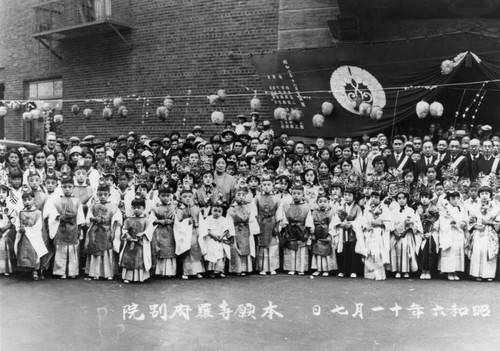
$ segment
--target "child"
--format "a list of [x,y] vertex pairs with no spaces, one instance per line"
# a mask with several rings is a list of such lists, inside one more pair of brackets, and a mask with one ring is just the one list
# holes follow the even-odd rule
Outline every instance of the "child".
[[8,200],[9,203],[14,206],[18,213],[23,209],[22,193],[23,193],[22,187],[23,185],[23,174],[20,170],[16,169],[12,171],[11,170],[9,180],[10,178],[10,188]]
[[398,207],[394,208],[391,212],[391,217],[393,224],[391,235],[390,265],[391,271],[395,273],[395,278],[400,278],[402,272],[405,279],[410,277],[408,273],[418,271],[418,266],[416,256],[416,238],[423,232],[420,217],[417,212],[408,206],[409,194],[406,188],[396,191],[396,199]]
[[234,242],[231,246],[231,255],[229,268],[229,272],[244,276],[253,270],[252,262],[252,258],[255,257],[255,242],[251,234],[250,226],[255,226],[256,222],[256,219],[250,217],[251,213],[251,205],[247,200],[248,188],[243,185],[236,188],[235,201],[227,212],[227,217],[232,223],[235,233],[235,238]]
[[[86,248],[87,256],[85,272],[89,277],[96,280],[102,277],[112,281],[117,266],[113,250],[115,238],[119,237],[122,223],[122,217],[117,205],[109,202],[110,190],[108,185],[100,185],[97,190],[97,197],[99,202],[90,206],[87,217],[87,222],[89,229],[87,233]],[[115,245],[115,249],[119,250],[119,245]]]
[[47,208],[45,209],[48,213],[49,219],[49,234],[51,239],[54,239],[55,251],[53,274],[58,275],[64,280],[67,276],[74,279],[78,275],[79,267],[79,242],[81,235],[81,227],[85,222],[85,217],[83,212],[83,208],[79,200],[73,196],[74,186],[72,177],[64,177],[61,181],[61,185],[63,192],[63,196],[47,204]]
[[257,268],[260,272],[259,275],[266,275],[266,272],[270,272],[271,275],[276,275],[276,271],[279,267],[279,244],[277,222],[276,215],[279,205],[279,200],[273,192],[273,180],[269,177],[263,177],[262,184],[262,193],[256,195],[252,203],[251,218],[256,217],[258,225],[253,228],[256,232],[251,232],[252,235],[257,235],[257,243],[258,247],[257,256]]
[[120,195],[120,199],[119,208],[124,218],[129,217],[133,215],[130,205],[132,201],[135,197],[135,192],[134,188],[130,183],[130,176],[128,172],[123,172],[118,175],[118,185],[117,189]]
[[288,205],[283,205],[280,209],[282,215],[282,219],[280,224],[284,233],[282,240],[284,245],[284,270],[287,270],[289,275],[294,275],[296,271],[300,275],[304,275],[304,272],[309,270],[309,256],[310,234],[314,227],[314,224],[310,209],[309,200],[304,200],[304,187],[300,183],[293,186],[291,193],[294,202]]
[[362,249],[363,242],[361,239],[362,232],[361,227],[362,212],[360,207],[356,204],[355,199],[356,189],[352,187],[346,187],[343,198],[345,203],[334,213],[330,227],[330,231],[334,236],[334,240],[338,240],[337,251],[337,256],[339,267],[339,277],[349,276],[352,278],[356,278],[358,274],[362,272],[363,268],[360,254],[364,253]]
[[312,255],[311,268],[316,271],[311,275],[317,276],[321,273],[324,277],[329,276],[329,272],[338,269],[332,236],[329,232],[329,227],[332,216],[332,211],[328,206],[329,200],[327,194],[320,191],[317,200],[317,208],[312,213],[314,225],[314,230],[311,239],[311,251]]
[[426,191],[422,191],[420,194],[420,204],[417,209],[421,219],[423,231],[422,243],[416,248],[419,250],[418,261],[419,266],[422,272],[421,273],[420,279],[431,279],[431,274],[437,270],[438,256],[438,234],[434,227],[439,217],[439,211],[435,206],[431,204],[432,194]]
[[155,274],[162,276],[171,277],[175,276],[177,271],[176,256],[175,252],[176,248],[174,236],[174,223],[177,203],[174,199],[174,189],[161,187],[159,190],[159,198],[162,203],[153,208],[150,217],[154,225],[153,240],[153,256],[156,260]]
[[364,235],[364,245],[366,248],[366,252],[364,260],[364,277],[367,279],[382,280],[386,279],[385,265],[390,263],[389,253],[390,251],[390,224],[389,209],[386,205],[382,203],[382,198],[380,192],[373,191],[367,204],[362,221],[362,228]]
[[14,244],[16,237],[15,227],[13,223],[17,217],[17,211],[13,205],[7,201],[9,194],[9,187],[3,182],[0,186],[0,274],[3,274],[7,276],[14,272],[16,267]]
[[214,278],[218,276],[221,278],[225,278],[225,263],[231,257],[230,252],[230,247],[234,242],[234,229],[230,226],[230,222],[223,216],[224,206],[221,201],[217,201],[212,204],[211,215],[206,218],[200,225],[200,236],[204,238],[204,247],[205,251],[204,256],[207,271],[212,272],[209,277]]
[[35,195],[32,190],[28,192],[22,194],[22,200],[25,208],[19,213],[19,227],[16,239],[15,246],[17,258],[17,269],[32,272],[32,276],[33,280],[39,280],[38,270],[40,269],[40,258],[48,252],[44,244],[42,237],[42,212],[35,207]]
[[195,193],[195,203],[197,203],[200,208],[203,218],[207,218],[210,211],[210,207],[212,203],[216,201],[215,194],[215,187],[213,174],[209,169],[201,173],[202,179],[202,183]]
[[41,211],[43,209],[47,196],[42,186],[42,179],[40,175],[37,171],[30,171],[27,178],[28,180],[28,184],[30,188],[33,192],[35,196],[35,205],[37,209]]
[[203,245],[203,240],[199,240],[199,234],[200,212],[198,207],[194,203],[194,196],[192,191],[183,189],[180,193],[180,203],[176,211],[176,216],[174,224],[174,234],[176,245],[176,253],[180,258],[182,262],[182,279],[188,279],[188,276],[195,275],[199,279],[204,277],[200,274],[204,272],[202,249],[200,245]]
[[149,230],[150,220],[144,213],[146,205],[143,197],[137,196],[131,203],[133,216],[125,219],[122,230],[122,235],[123,247],[120,256],[120,267],[122,267],[122,278],[124,283],[130,283],[130,281],[142,283],[150,277],[150,269],[152,264],[151,251],[152,230]]

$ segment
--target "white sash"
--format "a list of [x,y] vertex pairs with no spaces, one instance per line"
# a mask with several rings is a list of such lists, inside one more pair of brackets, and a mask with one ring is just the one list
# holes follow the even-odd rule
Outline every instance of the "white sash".
[[455,160],[451,166],[451,168],[456,169],[460,163],[465,157],[463,156],[464,155],[460,156]]
[[410,156],[406,155],[405,156],[397,168],[398,171],[402,171],[403,169],[403,167],[406,163],[409,157]]
[[493,164],[492,163],[491,173],[496,173],[500,160],[499,158],[495,158]]

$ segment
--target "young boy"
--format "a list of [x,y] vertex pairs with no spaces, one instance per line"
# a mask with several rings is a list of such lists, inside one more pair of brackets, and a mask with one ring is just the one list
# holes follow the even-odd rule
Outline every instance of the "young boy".
[[328,208],[329,200],[325,192],[318,192],[317,207],[312,213],[314,225],[314,230],[311,239],[311,254],[312,252],[311,268],[316,271],[311,276],[317,276],[321,274],[326,277],[329,276],[329,272],[338,269],[337,263],[332,237],[329,231],[329,227],[332,217],[332,210]]
[[40,269],[40,259],[48,252],[44,244],[42,237],[42,212],[35,207],[35,195],[32,191],[23,193],[22,198],[24,208],[19,214],[19,219],[18,230],[15,245],[17,260],[17,269],[32,272],[32,276],[33,280],[39,280],[38,270]]
[[42,211],[46,200],[47,199],[47,195],[42,187],[42,180],[40,175],[37,171],[33,171],[29,173],[27,178],[29,187],[33,192],[35,197],[35,205],[38,210]]
[[304,200],[304,186],[299,183],[293,186],[291,193],[293,200],[291,204],[282,205],[280,210],[283,215],[280,225],[284,234],[282,238],[284,245],[284,270],[287,270],[289,275],[294,275],[297,271],[300,276],[309,270],[309,254],[308,246],[311,244],[309,238],[312,230],[314,230],[314,225],[313,218],[311,214],[309,202]]
[[[109,202],[110,190],[108,185],[100,185],[97,190],[97,197],[99,202],[90,206],[87,217],[87,224],[89,228],[87,235],[86,248],[87,256],[85,272],[89,277],[96,280],[102,277],[112,281],[117,266],[113,249],[116,238],[120,236],[120,230],[122,223],[122,216],[116,204]],[[119,249],[119,245],[115,245],[115,248]]]
[[81,227],[85,222],[85,218],[82,205],[78,199],[73,196],[74,186],[72,177],[64,177],[61,181],[63,196],[47,204],[47,208],[45,209],[48,213],[49,219],[49,232],[50,238],[54,240],[55,252],[53,275],[59,275],[63,280],[67,277],[74,278],[78,275],[79,267],[79,241],[81,238]]
[[144,213],[146,205],[143,197],[137,196],[131,203],[133,216],[125,219],[122,230],[122,234],[123,248],[120,254],[120,267],[122,267],[122,278],[124,283],[137,282],[141,283],[150,278],[150,269],[152,265],[151,249],[152,231],[147,229],[150,224],[150,219]]

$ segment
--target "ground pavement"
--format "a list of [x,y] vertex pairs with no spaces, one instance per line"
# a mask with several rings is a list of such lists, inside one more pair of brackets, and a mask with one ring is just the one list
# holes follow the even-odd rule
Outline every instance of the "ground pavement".
[[253,275],[246,277],[233,277],[184,281],[179,279],[163,280],[154,279],[142,284],[124,284],[120,281],[97,281],[49,279],[37,282],[14,276],[0,278],[0,350],[284,350],[500,350],[500,283],[435,280],[428,281],[391,279],[381,282],[360,279],[279,275],[274,277]]

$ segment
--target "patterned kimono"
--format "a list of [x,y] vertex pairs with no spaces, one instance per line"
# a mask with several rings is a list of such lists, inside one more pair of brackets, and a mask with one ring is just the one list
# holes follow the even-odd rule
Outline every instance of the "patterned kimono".
[[215,188],[212,186],[205,186],[203,183],[195,192],[195,197],[194,195],[195,200],[199,207],[205,219],[208,215],[210,210],[211,205],[216,199]]
[[[85,273],[94,278],[112,278],[117,272],[117,263],[115,259],[115,255],[113,250],[115,238],[120,236],[120,230],[122,223],[122,217],[117,205],[108,202],[104,204],[100,203],[93,204],[88,211],[87,219],[87,223],[89,227],[85,243],[87,255]],[[91,221],[92,218],[99,220],[99,222]]]
[[234,243],[230,246],[231,254],[229,269],[229,273],[241,273],[250,272],[253,270],[252,261],[252,257],[255,257],[255,242],[251,232],[250,227],[256,225],[256,219],[250,217],[251,213],[251,203],[245,203],[241,204],[235,203],[227,210],[227,219],[231,221],[235,232],[235,238]]
[[333,238],[329,231],[329,228],[332,217],[332,211],[327,209],[323,210],[316,209],[312,213],[314,228],[313,234],[311,237],[311,252],[312,256],[311,263],[311,268],[320,272],[328,272],[339,269],[338,268],[335,250],[337,243],[333,241]]
[[[122,235],[123,247],[120,256],[120,267],[122,267],[122,279],[130,281],[142,282],[146,280],[150,277],[150,269],[152,265],[151,256],[151,249],[152,231],[150,230],[150,219],[143,214],[140,216],[134,216],[125,219],[122,229]],[[141,237],[136,235],[140,233],[145,233]]]
[[18,229],[15,246],[17,261],[17,269],[27,271],[32,271],[40,268],[40,258],[42,257],[48,252],[43,241],[42,234],[42,214],[40,210],[34,208],[29,210],[27,209],[22,210],[19,214],[19,227],[24,229],[26,233],[21,233]]
[[49,233],[50,238],[54,240],[55,252],[53,274],[63,276],[77,276],[79,271],[79,250],[80,226],[85,223],[85,219],[82,206],[79,200],[72,196],[61,196],[47,204],[45,209],[48,213]]
[[435,227],[439,216],[439,210],[433,205],[431,204],[425,207],[421,205],[417,208],[420,216],[423,230],[423,234],[431,234],[427,239],[422,237],[422,243],[417,247],[418,259],[418,264],[420,269],[426,271],[434,272],[437,270],[438,260],[439,235]]
[[[362,228],[364,235],[364,242],[366,250],[366,254],[364,258],[364,277],[368,279],[381,280],[386,280],[385,265],[390,264],[390,232],[392,228],[392,222],[390,218],[389,210],[387,206],[381,204],[377,206],[371,205],[366,207],[362,222]],[[382,221],[381,225],[373,225],[373,221]]]
[[174,235],[174,224],[177,205],[174,201],[170,204],[164,205],[159,205],[153,209],[150,218],[153,223],[156,221],[162,222],[154,225],[153,240],[152,244],[153,252],[153,258],[156,262],[155,274],[163,276],[175,276],[177,271],[177,265],[176,261],[177,257],[175,253],[176,245]]
[[469,274],[474,277],[478,278],[491,279],[495,277],[499,244],[498,235],[493,226],[482,224],[482,220],[500,222],[500,210],[497,206],[493,206],[490,202],[488,205],[481,205],[477,206],[471,211],[471,215],[475,221],[473,225],[473,230],[468,241],[466,248],[466,253],[470,260],[470,265]]
[[180,258],[182,262],[182,275],[195,275],[204,272],[203,256],[201,247],[203,244],[203,240],[199,238],[200,213],[198,206],[187,206],[182,203],[176,211],[176,216],[174,224],[174,236],[176,244],[176,253]]
[[16,230],[14,224],[17,217],[17,211],[13,205],[8,204],[0,204],[0,274],[9,274],[14,272],[16,268],[16,261],[14,245],[16,237]]
[[464,272],[464,248],[467,232],[460,227],[460,224],[464,222],[468,224],[469,218],[467,211],[463,208],[452,206],[449,204],[445,204],[440,211],[440,216],[438,221],[439,241],[439,246],[441,251],[438,268],[442,273],[447,273]]
[[279,268],[279,241],[278,236],[279,232],[278,223],[276,216],[280,202],[276,195],[272,194],[261,193],[256,196],[252,202],[251,217],[257,218],[259,232],[252,232],[253,235],[258,235],[257,244],[258,248],[257,253],[257,270],[264,272],[272,272]]
[[202,247],[207,271],[212,271],[224,273],[225,269],[225,263],[227,259],[230,259],[230,245],[234,236],[234,229],[231,225],[232,222],[227,220],[225,217],[214,218],[213,216],[210,216],[200,223],[200,237],[202,237],[204,241],[204,245]]

